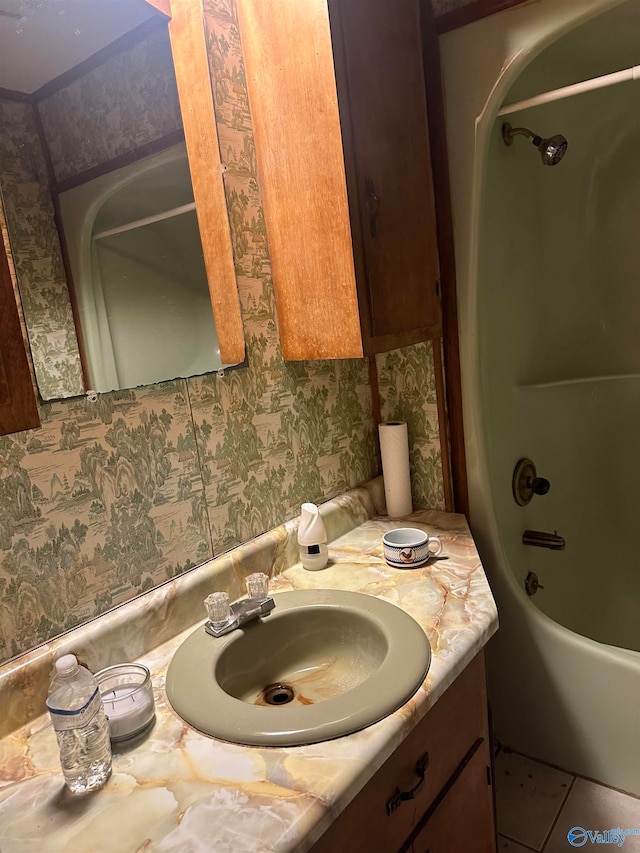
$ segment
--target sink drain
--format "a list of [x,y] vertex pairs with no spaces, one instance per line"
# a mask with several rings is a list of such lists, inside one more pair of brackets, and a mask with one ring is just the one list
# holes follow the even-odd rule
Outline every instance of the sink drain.
[[293,688],[289,685],[282,683],[275,683],[265,687],[262,692],[262,698],[265,703],[271,705],[281,705],[289,703],[294,699],[295,695]]

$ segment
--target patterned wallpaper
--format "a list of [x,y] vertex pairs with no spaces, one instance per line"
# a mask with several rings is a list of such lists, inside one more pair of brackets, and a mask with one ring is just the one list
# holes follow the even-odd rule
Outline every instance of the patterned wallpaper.
[[94,405],[81,398],[41,406],[42,428],[0,438],[0,658],[7,658],[91,617],[211,555],[211,543],[202,507],[203,495],[196,459],[193,429],[183,381],[141,390],[101,396]]
[[11,246],[11,252],[20,289],[22,304],[39,389],[44,400],[79,394],[83,391],[82,375],[74,323],[50,194],[48,190],[48,176],[31,104],[0,100],[0,186]]
[[444,509],[445,505],[433,353],[433,343],[430,341],[376,356],[382,421],[406,421],[409,439],[412,492],[414,506]]
[[40,102],[38,106],[56,179],[60,182],[163,136],[182,127],[176,84],[167,29],[163,27],[153,32],[128,50],[118,53],[79,79]]
[[[8,658],[133,596],[297,514],[301,501],[323,499],[365,481],[379,472],[367,365],[364,360],[284,363],[277,336],[274,299],[235,10],[231,0],[205,0],[205,15],[222,156],[227,164],[226,189],[249,362],[249,368],[128,391],[101,395],[95,404],[81,398],[42,406],[43,428],[0,438],[0,660]],[[421,345],[381,356],[379,363],[385,413],[410,417],[417,504],[442,505],[431,346]]]

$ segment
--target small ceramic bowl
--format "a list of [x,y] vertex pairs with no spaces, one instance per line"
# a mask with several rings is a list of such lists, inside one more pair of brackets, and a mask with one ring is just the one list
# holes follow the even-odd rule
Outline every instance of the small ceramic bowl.
[[390,566],[403,568],[412,567],[418,567],[425,564],[431,556],[438,556],[442,550],[442,543],[438,537],[430,536],[424,531],[416,528],[397,528],[386,533],[383,537],[383,550],[385,559]]

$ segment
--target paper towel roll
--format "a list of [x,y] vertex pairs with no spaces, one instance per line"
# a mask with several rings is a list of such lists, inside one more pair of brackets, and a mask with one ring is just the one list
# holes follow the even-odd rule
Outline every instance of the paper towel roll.
[[389,422],[379,424],[379,434],[387,511],[388,515],[393,518],[400,518],[406,516],[412,512],[412,505],[407,424],[403,422]]

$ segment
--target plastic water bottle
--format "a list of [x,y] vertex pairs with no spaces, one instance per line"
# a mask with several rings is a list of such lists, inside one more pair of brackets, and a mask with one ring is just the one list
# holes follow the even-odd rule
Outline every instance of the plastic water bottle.
[[57,659],[46,703],[49,710],[58,742],[61,764],[66,784],[73,793],[81,794],[100,788],[107,780],[111,772],[112,759],[109,727],[96,679],[86,668],[78,664],[76,657],[70,654]]

